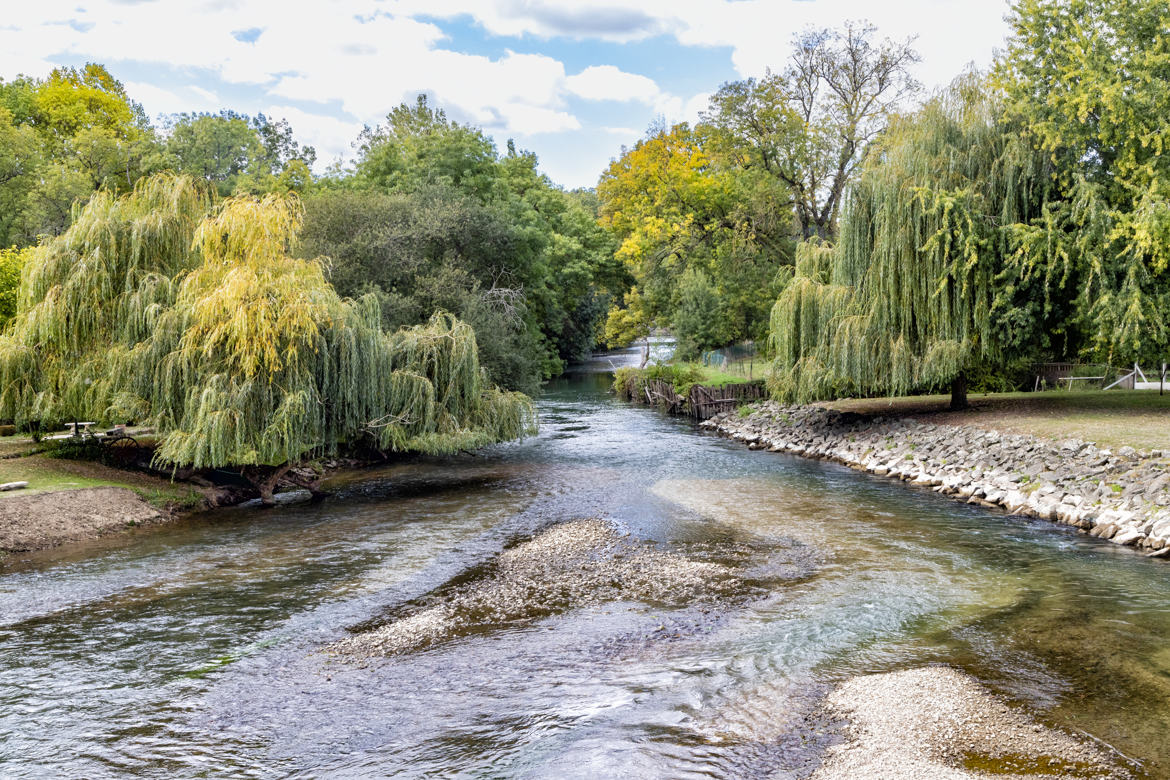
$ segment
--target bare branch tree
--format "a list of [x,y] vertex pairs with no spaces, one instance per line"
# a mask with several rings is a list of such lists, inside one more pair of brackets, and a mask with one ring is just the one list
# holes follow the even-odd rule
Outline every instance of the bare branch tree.
[[715,145],[724,158],[746,169],[758,168],[779,181],[790,192],[801,236],[833,236],[844,190],[872,140],[883,130],[891,114],[920,88],[908,69],[920,59],[912,47],[913,40],[875,42],[876,28],[869,24],[850,22],[841,30],[811,29],[794,37],[792,54],[783,72],[768,71],[764,77],[725,84],[712,99],[710,110],[703,115],[704,123],[715,130]]

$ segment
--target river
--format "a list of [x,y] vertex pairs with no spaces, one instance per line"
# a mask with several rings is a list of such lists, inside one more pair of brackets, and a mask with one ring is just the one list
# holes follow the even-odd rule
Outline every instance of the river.
[[[533,439],[455,458],[424,459],[360,473],[322,504],[221,511],[89,545],[7,560],[0,569],[0,777],[44,777],[800,777],[837,738],[839,725],[816,717],[817,703],[833,685],[854,675],[945,663],[964,670],[1053,726],[1091,734],[1140,762],[1143,776],[1170,778],[1170,567],[1046,522],[1007,517],[831,464],[749,450],[654,411],[622,404],[607,393],[611,361],[637,359],[627,353],[596,360],[548,386],[538,405],[542,432]],[[357,662],[323,652],[331,643],[478,576],[500,552],[555,522],[603,517],[635,538],[680,555],[735,564],[743,574],[735,588],[688,601],[620,599],[559,608],[472,630],[417,652]]]

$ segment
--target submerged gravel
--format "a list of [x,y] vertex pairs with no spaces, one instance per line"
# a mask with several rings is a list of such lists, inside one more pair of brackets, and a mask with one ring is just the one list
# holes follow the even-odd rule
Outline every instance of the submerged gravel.
[[1010,707],[967,675],[946,667],[929,667],[861,677],[846,682],[829,696],[825,707],[830,715],[848,720],[847,741],[830,749],[823,766],[813,775],[812,780],[851,780],[858,777],[876,780],[961,780],[969,778],[1091,778],[1115,780],[1132,777],[1110,754],[1095,744],[1043,726],[1018,709]]
[[496,626],[531,620],[560,611],[591,604],[627,600],[682,605],[728,592],[737,581],[731,568],[720,563],[692,560],[621,533],[614,524],[604,520],[592,519],[567,522],[552,527],[529,540],[503,552],[481,575],[453,588],[434,603],[402,616],[392,622],[334,643],[327,650],[338,655],[357,657],[385,656],[415,651],[453,637]]

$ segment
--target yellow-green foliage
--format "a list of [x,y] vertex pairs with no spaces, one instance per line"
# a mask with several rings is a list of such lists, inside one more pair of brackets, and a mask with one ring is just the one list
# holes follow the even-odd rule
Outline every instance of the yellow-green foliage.
[[301,206],[295,195],[231,198],[211,211],[201,188],[182,176],[150,178],[122,200],[99,193],[66,234],[37,250],[26,276],[17,323],[0,342],[3,414],[24,421],[59,421],[81,416],[96,420],[153,422],[162,437],[157,457],[164,463],[197,466],[275,466],[326,453],[368,432],[383,449],[449,452],[523,435],[534,426],[529,399],[491,388],[478,364],[474,332],[460,321],[440,313],[424,326],[389,334],[382,331],[375,299],[342,300],[325,278],[321,262],[292,259],[287,253],[301,222]]
[[0,248],[0,328],[7,324],[16,315],[21,272],[32,250],[27,248],[21,249],[14,247],[9,249]]
[[998,277],[1013,247],[1010,226],[1031,219],[1048,176],[1043,157],[998,125],[998,101],[989,97],[980,80],[968,75],[916,114],[896,120],[872,151],[868,163],[850,195],[838,242],[832,246],[814,241],[799,247],[795,273],[777,300],[771,319],[772,345],[777,355],[772,378],[772,391],[783,399],[809,400],[847,393],[905,393],[948,383],[975,361],[997,361],[1002,346],[992,333],[999,312],[1011,309],[1010,291]]
[[121,379],[115,367],[132,346],[152,336],[160,315],[173,303],[177,279],[197,265],[198,256],[192,247],[193,233],[210,205],[206,192],[189,178],[166,175],[143,180],[131,194],[120,198],[101,190],[75,216],[73,225],[66,233],[33,250],[22,274],[16,317],[0,340],[0,416],[25,424],[32,422],[56,423],[68,419],[100,420],[116,393],[115,384]]

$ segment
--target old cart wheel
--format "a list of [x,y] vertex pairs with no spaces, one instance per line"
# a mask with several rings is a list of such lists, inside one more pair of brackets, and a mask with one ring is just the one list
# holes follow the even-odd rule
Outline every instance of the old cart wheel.
[[111,466],[122,468],[127,468],[134,465],[138,459],[140,451],[139,445],[131,436],[121,436],[105,444],[103,451],[103,462]]

